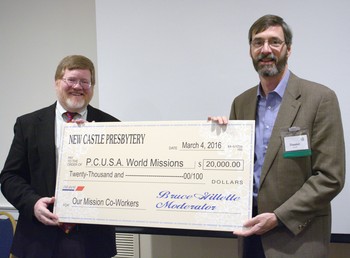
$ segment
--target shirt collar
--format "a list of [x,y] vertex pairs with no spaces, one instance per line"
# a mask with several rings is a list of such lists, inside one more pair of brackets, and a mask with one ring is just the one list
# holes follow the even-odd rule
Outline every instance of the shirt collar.
[[[56,109],[59,115],[60,114],[61,116],[62,117],[65,112],[67,112],[60,103],[61,102],[57,101]],[[80,115],[80,116],[84,118],[85,116],[86,118],[87,111],[86,107],[83,111],[77,113]]]
[[[272,91],[275,92],[282,98],[286,89],[290,74],[290,72],[288,69],[282,79],[277,86],[277,87]],[[258,91],[257,92],[257,96],[258,96],[262,97],[263,95],[262,94],[261,83],[259,83]]]

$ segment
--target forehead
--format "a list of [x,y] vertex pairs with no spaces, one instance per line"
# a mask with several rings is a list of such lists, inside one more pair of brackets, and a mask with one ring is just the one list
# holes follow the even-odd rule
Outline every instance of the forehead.
[[253,39],[256,38],[277,38],[284,39],[284,34],[283,30],[281,26],[271,26],[267,28],[267,29],[263,31],[253,35]]
[[91,78],[91,74],[89,69],[76,69],[70,70],[66,69],[64,73],[64,76],[69,77],[75,77],[89,79]]

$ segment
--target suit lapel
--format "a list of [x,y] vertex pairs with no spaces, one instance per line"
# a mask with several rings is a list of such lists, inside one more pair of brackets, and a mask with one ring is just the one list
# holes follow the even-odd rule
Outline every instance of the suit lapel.
[[87,121],[92,122],[92,121],[99,122],[100,122],[99,116],[97,115],[96,110],[96,109],[89,105],[87,107]]
[[[256,119],[257,99],[257,92],[258,86],[254,86],[256,87],[250,89],[245,97],[239,105],[239,109],[235,112],[240,112],[233,118],[236,119],[250,120],[254,120]],[[247,105],[247,103],[254,103],[254,105]]]
[[46,185],[48,192],[54,191],[50,194],[54,195],[56,176],[56,158],[55,135],[55,111],[56,103],[38,113],[36,127],[35,136],[37,140],[38,144],[38,151],[41,158],[44,165],[42,167],[47,170],[43,175],[47,178],[42,180],[48,185]]
[[257,90],[253,91],[252,91],[249,97],[249,102],[247,100],[247,103],[253,103],[254,101],[255,105],[246,105],[246,107],[244,109],[244,116],[243,116],[245,120],[254,120],[256,119],[257,101]]
[[281,132],[281,128],[288,128],[292,126],[295,119],[299,110],[301,103],[298,99],[300,98],[301,93],[299,81],[298,77],[291,73],[286,90],[284,94],[282,102],[274,126],[269,143],[261,173],[260,185],[262,184],[272,164],[276,157],[278,152],[282,145]]

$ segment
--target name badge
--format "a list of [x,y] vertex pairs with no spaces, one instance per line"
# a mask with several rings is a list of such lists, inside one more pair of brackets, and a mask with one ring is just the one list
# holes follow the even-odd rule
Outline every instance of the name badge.
[[309,144],[308,130],[306,129],[302,129],[298,127],[290,127],[292,128],[284,129],[282,130],[281,135],[283,141],[284,149],[284,155],[283,153],[284,158],[306,157],[311,155],[310,142]]

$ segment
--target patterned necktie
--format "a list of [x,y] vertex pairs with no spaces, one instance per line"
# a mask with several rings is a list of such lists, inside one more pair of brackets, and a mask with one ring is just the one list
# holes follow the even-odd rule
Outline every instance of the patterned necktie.
[[[71,230],[75,227],[75,224],[73,223],[62,223],[58,226],[67,234],[69,234]],[[72,122],[72,121],[74,117],[77,113],[73,112],[66,112],[64,113],[66,116],[66,123],[68,123]]]
[[67,234],[69,234],[71,230],[75,227],[76,224],[72,223],[62,223],[58,226]]
[[74,116],[78,113],[74,112],[65,112],[66,118],[66,122],[69,123],[73,120]]

